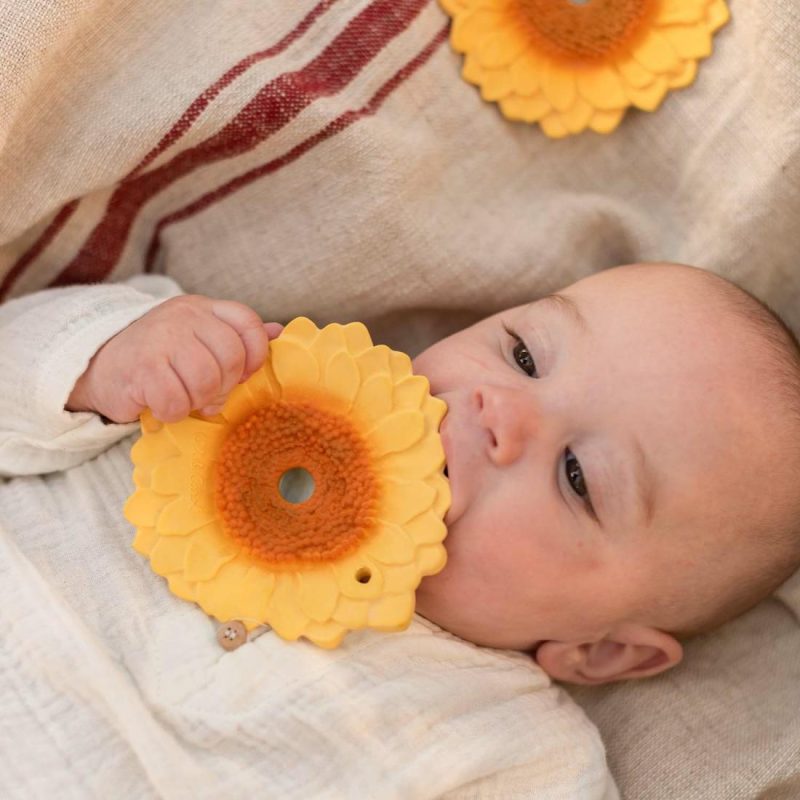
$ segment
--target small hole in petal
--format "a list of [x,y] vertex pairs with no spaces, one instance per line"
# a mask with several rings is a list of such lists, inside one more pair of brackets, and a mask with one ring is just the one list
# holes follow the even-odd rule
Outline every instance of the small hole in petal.
[[279,479],[278,489],[281,496],[286,502],[297,504],[305,502],[313,495],[315,488],[315,483],[313,477],[308,471],[301,467],[295,467],[284,472]]
[[371,578],[371,571],[367,568],[360,568],[356,573],[356,580],[360,583],[365,584],[369,582]]

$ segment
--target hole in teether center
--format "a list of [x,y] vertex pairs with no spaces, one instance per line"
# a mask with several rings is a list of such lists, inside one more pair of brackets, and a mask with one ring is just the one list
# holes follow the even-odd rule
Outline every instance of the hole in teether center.
[[355,577],[358,582],[365,584],[369,582],[371,578],[371,571],[367,568],[360,568],[356,573]]
[[305,502],[313,495],[315,488],[315,483],[313,477],[308,471],[301,467],[295,467],[284,472],[279,479],[278,490],[282,498],[288,502],[297,504]]

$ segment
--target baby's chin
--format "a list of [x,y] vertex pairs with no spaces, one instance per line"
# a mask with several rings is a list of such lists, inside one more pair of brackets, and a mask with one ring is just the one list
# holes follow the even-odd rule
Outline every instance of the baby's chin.
[[472,609],[468,601],[453,598],[451,582],[445,568],[443,572],[424,578],[416,592],[416,613],[461,639],[476,645],[497,649],[528,651],[534,650],[542,642],[522,632],[504,629],[493,620],[481,616],[479,608]]

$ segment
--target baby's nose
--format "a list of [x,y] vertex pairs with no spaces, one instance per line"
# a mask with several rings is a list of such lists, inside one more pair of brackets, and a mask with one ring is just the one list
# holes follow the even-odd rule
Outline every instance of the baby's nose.
[[485,429],[488,435],[488,456],[498,466],[510,465],[521,456],[531,436],[535,434],[539,425],[538,413],[531,398],[519,389],[494,386],[482,386],[475,389],[474,397],[480,425]]

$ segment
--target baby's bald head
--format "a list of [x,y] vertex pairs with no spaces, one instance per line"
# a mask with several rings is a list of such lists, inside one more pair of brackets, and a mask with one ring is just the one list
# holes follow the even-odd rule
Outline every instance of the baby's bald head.
[[664,265],[684,279],[695,283],[711,318],[726,316],[741,332],[730,344],[741,349],[740,369],[748,379],[753,406],[761,416],[760,432],[766,441],[754,448],[752,469],[742,477],[749,486],[732,496],[729,510],[700,519],[694,541],[689,544],[689,550],[703,555],[704,567],[691,576],[686,585],[676,582],[664,592],[659,612],[661,626],[682,638],[711,630],[740,615],[769,595],[800,566],[800,492],[795,491],[800,482],[800,347],[794,333],[767,305],[736,285],[712,273],[690,267]]

